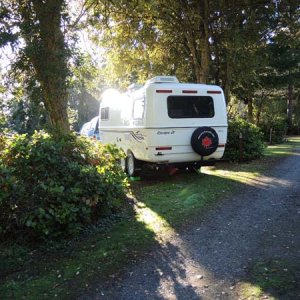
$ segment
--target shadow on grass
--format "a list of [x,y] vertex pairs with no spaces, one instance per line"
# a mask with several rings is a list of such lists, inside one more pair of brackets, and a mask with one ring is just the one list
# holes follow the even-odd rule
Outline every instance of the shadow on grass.
[[157,245],[154,232],[146,228],[144,224],[135,219],[134,206],[129,203],[126,208],[126,212],[117,220],[107,224],[95,226],[86,229],[86,233],[74,239],[56,242],[49,242],[42,245],[33,246],[6,242],[1,244],[0,265],[0,299],[52,299],[56,297],[60,299],[73,299],[84,291],[88,292],[91,286],[96,285],[99,281],[103,282],[109,278],[113,278],[128,261],[134,262],[136,258],[150,247]]
[[[245,187],[249,187],[238,207],[242,208],[247,201],[257,199],[260,195],[281,186],[288,195],[290,183],[288,179],[272,178],[265,176],[265,180],[253,178],[245,173],[241,176],[241,170],[237,170],[232,178],[208,173],[194,174],[178,174],[172,177],[159,173],[155,174],[145,182],[133,182],[133,202],[128,205],[126,213],[121,220],[103,230],[91,229],[91,233],[61,244],[57,247],[50,244],[51,249],[15,249],[16,253],[2,252],[0,266],[0,299],[52,299],[56,297],[66,299],[73,299],[81,295],[81,299],[165,299],[167,295],[173,295],[175,299],[201,299],[199,293],[207,288],[199,275],[204,274],[205,278],[214,277],[221,281],[234,283],[241,278],[243,266],[237,257],[247,256],[250,250],[255,252],[252,241],[247,239],[249,229],[256,222],[260,229],[267,225],[270,207],[266,205],[254,207],[257,211],[264,209],[264,220],[252,218],[245,212],[240,216],[236,216],[234,210],[226,210],[226,201],[231,203],[231,196],[237,191],[244,191]],[[224,210],[208,211],[208,209],[222,202]],[[201,224],[204,219],[207,224],[196,229],[187,223]],[[259,286],[259,280],[246,278],[251,284]],[[254,238],[259,239],[266,234],[258,231]],[[232,219],[237,222],[236,228],[231,227]],[[194,230],[189,234],[180,234],[189,229]]]
[[[251,269],[253,265],[252,260],[262,258],[269,259],[274,257],[279,259],[291,257],[293,266],[298,264],[296,257],[299,240],[292,238],[299,228],[299,224],[296,220],[294,211],[288,212],[288,204],[283,202],[275,203],[292,193],[292,187],[297,186],[297,176],[281,176],[277,172],[275,176],[269,176],[270,170],[262,169],[260,178],[247,177],[241,178],[240,170],[238,175],[228,178],[204,173],[199,175],[182,174],[169,178],[157,173],[153,179],[145,184],[141,183],[134,183],[135,195],[137,199],[167,222],[173,230],[173,238],[151,253],[152,257],[146,260],[147,265],[142,268],[133,268],[129,279],[126,274],[121,280],[129,284],[136,283],[132,289],[137,295],[131,299],[164,299],[172,294],[175,299],[201,299],[200,294],[206,290],[205,281],[197,281],[197,274],[203,274],[207,277],[235,286],[239,281],[243,280],[260,291],[258,297],[267,295],[276,297],[280,295],[281,299],[290,299],[289,296],[299,294],[299,288],[295,283],[295,276],[283,276],[285,271],[279,270],[277,274],[280,280],[276,279],[274,285],[267,284],[261,281],[259,276],[246,275],[247,268]],[[239,191],[239,198],[236,202],[233,210],[226,209],[226,202],[230,202],[234,191]],[[121,286],[119,291],[112,294],[126,300],[126,292]],[[223,201],[220,209],[203,214],[207,209]],[[291,165],[282,166],[282,174],[289,174]],[[187,223],[198,224],[199,228],[189,227]],[[247,210],[243,206],[248,206],[246,202],[253,202]],[[286,216],[288,216],[291,227],[287,226]],[[274,218],[278,220],[270,225],[270,220]],[[216,291],[220,296],[224,290]],[[287,287],[282,290],[282,283]],[[269,283],[275,281],[270,277]],[[191,229],[193,233],[185,233]],[[236,216],[237,211],[242,214]],[[265,244],[259,240],[269,242]]]

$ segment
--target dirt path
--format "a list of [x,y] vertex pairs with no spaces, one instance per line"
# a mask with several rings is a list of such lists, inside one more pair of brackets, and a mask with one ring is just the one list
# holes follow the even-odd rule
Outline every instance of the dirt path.
[[[255,185],[246,187],[232,198],[226,200],[200,220],[195,220],[188,227],[174,235],[166,244],[153,250],[137,263],[123,272],[121,276],[110,281],[98,287],[98,292],[89,296],[85,295],[82,299],[201,299],[244,299],[239,290],[240,282],[248,282],[254,285],[258,284],[250,280],[248,271],[258,260],[287,260],[297,264],[300,260],[300,225],[299,221],[300,213],[300,148],[296,154],[281,161],[270,171],[268,175],[257,178]],[[272,299],[270,294],[265,293],[261,297],[265,299]],[[283,295],[281,299],[291,299]]]

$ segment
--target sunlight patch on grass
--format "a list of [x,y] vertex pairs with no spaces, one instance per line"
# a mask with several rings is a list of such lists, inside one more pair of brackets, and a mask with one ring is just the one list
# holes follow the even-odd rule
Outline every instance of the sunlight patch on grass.
[[296,299],[299,295],[299,291],[297,283],[298,281],[299,268],[296,260],[287,261],[283,260],[272,260],[268,261],[261,261],[256,263],[249,268],[249,273],[247,276],[247,282],[240,282],[237,287],[237,290],[241,299],[249,300],[272,299]]
[[141,208],[141,205],[137,206],[136,205],[135,211],[136,209],[136,217],[137,221],[142,222],[147,229],[152,231],[155,234],[156,238],[158,234],[171,230],[171,227],[169,223],[157,213],[145,205],[144,204]]
[[[273,184],[286,186],[290,183],[281,181],[262,175],[269,166],[262,164],[263,160],[258,160],[254,161],[250,164],[247,163],[239,164],[226,165],[220,168],[218,166],[214,167],[206,167],[201,169],[202,173],[209,175],[217,176],[225,179],[229,179],[240,183],[248,185],[262,188],[266,188],[275,185]],[[300,137],[292,137],[294,138],[289,138],[288,142],[284,144],[268,146],[265,151],[266,161],[270,156],[270,158],[285,157],[293,155],[294,156],[300,156],[300,153],[295,151],[300,145]],[[260,176],[259,181],[257,178]]]
[[273,157],[277,157],[293,155],[299,156],[300,154],[294,151],[295,149],[300,147],[300,137],[289,137],[287,142],[283,144],[273,145],[268,146],[265,151],[265,156],[269,157],[269,156]]
[[244,300],[258,300],[262,299],[263,296],[267,296],[267,299],[270,300],[275,300],[275,298],[269,295],[266,295],[260,287],[247,282],[241,282],[237,288],[237,291],[240,297],[239,298],[239,299]]
[[273,151],[267,150],[265,153],[266,156],[282,156],[291,155],[300,156],[300,154],[295,152],[292,152],[288,149],[285,150],[287,151],[271,150]]
[[214,169],[210,169],[206,168],[201,172],[208,175],[212,175],[220,177],[226,179],[230,179],[238,182],[241,183],[253,186],[257,186],[259,184],[258,183],[255,179],[261,174],[257,172],[233,171],[231,170]]
[[221,170],[215,169],[217,170],[206,170],[205,173],[208,174],[212,175],[217,176],[224,179],[229,179],[236,182],[236,183],[241,184],[252,186],[260,189],[264,189],[273,188],[278,186],[285,187],[291,186],[293,184],[290,181],[274,177],[263,175],[262,175],[258,172],[244,172],[240,171],[240,172]]
[[144,228],[153,233],[153,238],[159,243],[164,243],[167,234],[174,234],[175,232],[174,230],[165,218],[164,218],[159,214],[149,207],[143,202],[139,201],[135,199],[136,204],[134,206],[135,214],[135,219],[142,224]]

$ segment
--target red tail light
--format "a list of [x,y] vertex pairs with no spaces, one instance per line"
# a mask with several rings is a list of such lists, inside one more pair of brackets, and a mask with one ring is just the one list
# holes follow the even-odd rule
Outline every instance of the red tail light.
[[182,93],[189,94],[196,94],[197,92],[197,90],[183,90]]
[[212,91],[207,91],[208,94],[221,94],[222,92],[221,91],[217,91],[211,90]]
[[164,146],[166,147],[156,147],[155,149],[159,151],[164,150],[172,150],[172,147]]
[[172,90],[156,90],[156,93],[172,93]]

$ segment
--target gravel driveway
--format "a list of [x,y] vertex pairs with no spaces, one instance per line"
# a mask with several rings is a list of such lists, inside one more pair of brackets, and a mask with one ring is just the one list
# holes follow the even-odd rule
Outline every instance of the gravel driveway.
[[[195,220],[189,225],[169,238],[165,245],[153,249],[135,264],[130,266],[117,277],[98,287],[95,294],[85,295],[80,299],[217,299],[244,299],[238,291],[238,287],[241,281],[247,282],[249,268],[258,260],[281,259],[296,263],[300,262],[300,240],[299,236],[300,198],[300,149],[296,153],[280,161],[264,176],[259,177],[254,181],[252,186],[246,186],[235,196],[225,200],[199,220]],[[271,295],[264,294],[263,299],[269,299]]]

